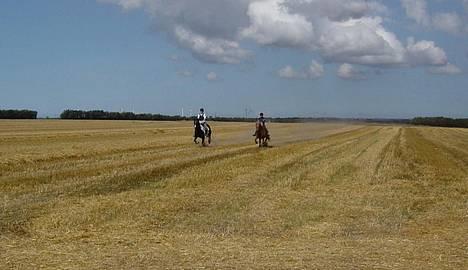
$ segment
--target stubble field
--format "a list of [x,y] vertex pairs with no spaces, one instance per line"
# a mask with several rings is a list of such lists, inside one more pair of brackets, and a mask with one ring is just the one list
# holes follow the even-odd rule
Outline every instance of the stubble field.
[[381,269],[466,269],[468,265],[468,130],[403,126],[329,123],[273,124],[269,126],[272,136],[271,147],[260,149],[253,144],[253,123],[210,123],[214,130],[214,141],[210,148],[192,144],[192,127],[190,122],[73,121],[0,121],[0,269]]

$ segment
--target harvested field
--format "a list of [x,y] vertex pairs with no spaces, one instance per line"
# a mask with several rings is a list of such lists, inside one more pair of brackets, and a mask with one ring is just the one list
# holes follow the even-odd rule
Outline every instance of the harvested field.
[[422,127],[333,123],[273,124],[269,126],[272,137],[271,147],[260,149],[253,144],[253,125],[248,123],[211,123],[214,130],[214,141],[210,148],[192,144],[192,125],[188,122],[66,121],[0,121],[0,269],[299,269],[464,269],[468,267],[468,130]]

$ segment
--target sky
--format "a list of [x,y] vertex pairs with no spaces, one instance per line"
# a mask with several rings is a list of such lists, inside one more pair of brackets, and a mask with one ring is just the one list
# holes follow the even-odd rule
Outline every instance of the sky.
[[176,115],[196,113],[201,106],[212,116],[253,116],[263,111],[267,116],[405,118],[424,116],[468,117],[468,0],[186,0],[1,0],[0,5],[0,109],[31,109],[39,111],[39,116],[57,117],[64,109],[127,111]]

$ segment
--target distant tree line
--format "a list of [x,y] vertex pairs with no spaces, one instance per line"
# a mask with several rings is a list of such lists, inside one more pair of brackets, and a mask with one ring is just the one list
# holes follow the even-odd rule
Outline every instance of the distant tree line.
[[38,113],[37,111],[25,110],[0,110],[0,119],[37,119],[37,115]]
[[158,114],[152,114],[146,113],[136,114],[132,112],[109,112],[101,110],[81,111],[83,110],[66,110],[61,113],[60,118],[62,119],[85,120],[140,120],[163,121],[170,121],[187,120],[188,118],[180,116],[173,116]]
[[[331,118],[327,117],[319,118],[297,117],[287,117],[285,118],[268,118],[271,122],[284,123],[322,122],[354,122],[407,124],[433,126],[448,127],[468,128],[468,118],[462,118],[456,119],[444,117],[417,117],[411,120],[407,119],[382,119],[360,118]],[[170,121],[191,120],[195,117],[174,116],[159,114],[142,113],[138,114],[131,112],[110,112],[102,110],[93,110],[89,111],[79,110],[65,110],[60,115],[60,119],[81,120],[135,120],[158,121]],[[37,119],[38,112],[30,110],[11,110],[0,110],[0,119]],[[256,118],[234,117],[213,117],[211,116],[207,119],[211,121],[236,122],[255,122]]]
[[416,125],[436,126],[443,127],[451,127],[464,128],[468,128],[468,118],[463,118],[457,119],[442,117],[418,117],[411,120],[411,124]]
[[[409,119],[392,119],[384,118],[386,119],[370,118],[344,118],[322,117],[271,117],[266,120],[277,123],[296,123],[319,122],[348,122],[350,123],[355,122],[361,123],[363,122],[370,123],[405,124],[409,124],[411,120]],[[230,117],[209,117],[208,119],[212,121],[235,122],[255,122],[256,118],[231,117]]]
[[325,117],[288,117],[284,118],[271,118],[271,122],[286,123],[296,123],[319,122],[342,122],[355,123],[353,122],[361,123],[365,122],[366,123],[371,123],[394,124],[407,124],[411,121],[408,119],[384,118],[347,118]]
[[[89,111],[77,110],[66,110],[61,113],[60,117],[61,119],[82,120],[137,120],[160,121],[168,121],[191,120],[196,116],[186,117],[178,115],[174,116],[159,114],[155,114],[145,113],[137,114],[130,112],[110,112],[102,110],[93,110]],[[288,117],[284,118],[280,117],[275,117],[271,118],[267,118],[270,122],[285,123],[323,122],[358,122],[381,123],[391,123],[410,124],[410,119],[376,119],[354,118],[338,118],[324,117],[320,118],[304,117]],[[217,117],[209,116],[208,121],[233,122],[255,122],[257,118],[233,117]]]

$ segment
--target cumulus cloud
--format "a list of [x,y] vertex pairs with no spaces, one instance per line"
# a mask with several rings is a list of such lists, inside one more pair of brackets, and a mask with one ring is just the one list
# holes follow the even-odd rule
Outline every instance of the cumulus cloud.
[[409,63],[414,66],[436,65],[443,65],[447,64],[447,57],[445,51],[435,45],[435,43],[431,41],[427,41],[423,40],[424,41],[415,42],[413,38],[409,38],[408,42],[407,51],[406,55]]
[[174,33],[177,41],[182,46],[190,49],[195,57],[205,61],[210,62],[229,64],[237,64],[249,57],[250,53],[240,47],[239,43],[227,40],[215,38],[210,39],[201,35],[194,33],[189,30],[184,28],[181,26],[177,26]]
[[217,74],[214,72],[209,72],[206,76],[207,80],[210,81],[216,81],[218,78]]
[[96,0],[100,2],[116,4],[127,10],[139,8],[144,8],[153,18],[158,28],[164,31],[171,32],[175,26],[181,26],[193,32],[209,38],[221,38],[230,40],[234,40],[237,34],[239,28],[247,27],[249,23],[247,15],[248,4],[253,0],[238,0],[234,1],[230,0]]
[[378,17],[374,18],[351,19],[346,21],[333,22],[329,22],[324,26],[320,41],[320,50],[326,59],[336,62],[346,62],[367,65],[399,65],[405,63],[404,55],[405,51],[400,42],[393,33],[386,31],[382,25],[382,19]]
[[444,66],[428,68],[428,72],[433,74],[448,75],[454,75],[461,74],[462,72],[462,70],[458,67],[450,63],[448,63]]
[[295,70],[294,68],[289,65],[286,66],[278,71],[277,73],[280,78],[291,79],[304,79],[306,78],[306,74],[303,72]]
[[347,80],[361,80],[366,79],[366,78],[363,71],[358,70],[352,65],[347,63],[343,63],[338,69],[337,72],[337,76],[342,79]]
[[[206,0],[96,0],[101,2],[116,4],[127,10],[142,8],[151,15],[158,30],[169,34],[178,45],[190,51],[195,58],[206,63],[239,64],[252,58],[254,53],[242,47],[245,41],[253,41],[261,46],[272,46],[316,52],[328,62],[356,64],[371,66],[395,66],[442,65],[446,64],[445,52],[431,41],[419,41],[405,47],[395,34],[383,26],[384,18],[389,13],[382,1],[372,0]],[[420,24],[431,24],[425,0],[402,0],[407,14]],[[452,17],[442,15],[436,18],[438,27],[442,29],[451,29],[456,25]],[[310,76],[308,72],[301,70],[297,72],[306,74]]]
[[116,4],[127,10],[142,8],[152,17],[155,25],[155,29],[168,33],[182,47],[192,52],[193,56],[202,61],[214,63],[231,64],[237,64],[249,58],[250,54],[248,51],[240,47],[238,36],[239,29],[247,27],[249,23],[247,11],[250,0],[239,0],[235,1],[227,0],[174,0],[170,1],[166,0],[96,0],[100,2]]
[[322,65],[316,61],[314,60],[311,64],[307,69],[301,69],[297,70],[292,67],[293,66],[288,65],[284,67],[277,72],[278,77],[286,79],[317,79],[323,76],[324,74],[324,69]]
[[242,37],[250,38],[263,45],[274,45],[288,47],[308,47],[313,44],[314,36],[314,27],[304,16],[297,14],[291,14],[286,6],[282,5],[286,1],[276,0],[267,0],[250,3],[248,13],[250,19],[251,25],[240,33]]

